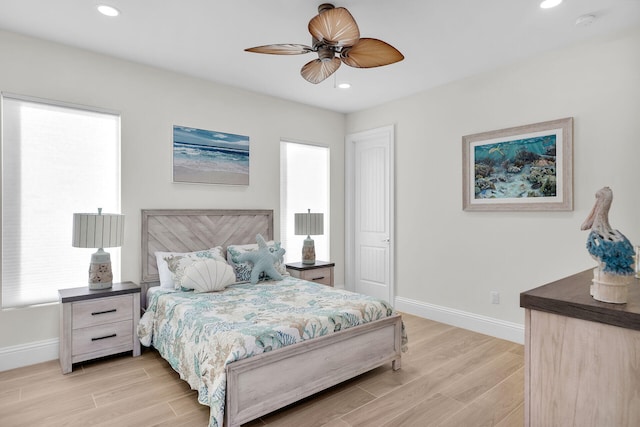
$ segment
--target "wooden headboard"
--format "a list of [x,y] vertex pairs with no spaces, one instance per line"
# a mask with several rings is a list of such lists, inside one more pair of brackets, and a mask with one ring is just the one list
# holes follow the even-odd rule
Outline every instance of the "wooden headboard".
[[222,246],[226,253],[226,247],[231,244],[243,244],[256,243],[256,234],[261,234],[267,240],[273,240],[273,210],[197,210],[184,209],[180,210],[142,210],[141,237],[141,265],[142,277],[141,281],[143,306],[146,306],[146,292],[149,287],[159,285],[159,278],[155,255],[156,251],[171,252],[189,252],[211,248],[217,246]]

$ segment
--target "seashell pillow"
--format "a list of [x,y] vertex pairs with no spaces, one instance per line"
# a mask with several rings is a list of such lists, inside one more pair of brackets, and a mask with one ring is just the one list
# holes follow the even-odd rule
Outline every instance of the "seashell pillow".
[[170,252],[155,252],[156,259],[161,287],[171,289],[180,289],[180,283],[185,269],[193,263],[202,260],[213,259],[225,261],[221,245],[210,249],[186,253]]
[[184,269],[184,273],[181,279],[180,285],[183,290],[192,289],[197,293],[217,291],[221,291],[235,281],[236,277],[233,269],[230,265],[223,261],[212,259],[208,259],[194,262]]

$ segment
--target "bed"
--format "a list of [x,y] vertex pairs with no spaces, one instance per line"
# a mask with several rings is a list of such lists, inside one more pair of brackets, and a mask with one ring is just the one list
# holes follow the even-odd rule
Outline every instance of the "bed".
[[[235,427],[389,362],[394,370],[400,369],[402,347],[406,344],[401,316],[393,311],[391,307],[379,302],[386,315],[372,314],[366,323],[350,322],[353,313],[340,314],[341,326],[329,332],[279,348],[261,339],[259,352],[252,346],[250,357],[233,358],[223,366],[223,382],[221,393],[210,393],[223,401],[217,406],[199,391],[199,402],[211,405],[210,426]],[[260,233],[266,240],[273,240],[273,210],[142,210],[142,257],[141,305],[147,310],[140,324],[152,325],[159,313],[181,311],[191,304],[199,311],[206,307],[225,307],[228,312],[243,318],[253,315],[256,309],[247,306],[248,299],[263,300],[280,307],[279,295],[289,295],[282,300],[311,301],[315,304],[328,298],[327,293],[334,293],[336,300],[356,298],[356,294],[289,277],[277,282],[273,281],[232,285],[223,292],[205,295],[204,300],[195,301],[194,293],[167,292],[154,288],[160,285],[155,252],[191,252],[221,246],[226,249],[231,244],[253,244]],[[159,351],[191,386],[197,388],[188,377],[188,373],[180,371],[172,354],[158,340]],[[365,299],[355,304],[368,304],[362,313],[373,313],[369,306],[378,304]],[[307,311],[307,307],[296,306],[276,311],[289,312]],[[310,334],[306,327],[300,327],[300,336]],[[220,303],[220,298],[229,298],[233,301]],[[246,297],[240,292],[249,292],[252,297]],[[182,348],[186,345],[176,343],[175,348]],[[182,331],[173,334],[178,340]],[[280,334],[283,329],[278,329],[272,333]],[[147,293],[151,296],[147,308]]]

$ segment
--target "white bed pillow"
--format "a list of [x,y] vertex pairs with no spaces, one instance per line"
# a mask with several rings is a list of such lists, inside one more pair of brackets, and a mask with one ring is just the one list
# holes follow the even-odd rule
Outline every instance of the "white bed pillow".
[[221,245],[213,248],[205,250],[186,253],[172,252],[155,252],[161,287],[169,289],[179,289],[182,276],[184,273],[184,269],[194,262],[199,260],[214,259],[226,262],[222,250]]
[[192,289],[197,293],[205,292],[220,291],[224,289],[230,284],[235,282],[235,274],[233,268],[224,261],[213,259],[201,260],[192,263],[185,269],[181,279],[181,288],[185,290]]
[[[234,270],[237,282],[250,281],[252,265],[249,261],[241,262],[237,259],[239,255],[246,252],[256,251],[258,248],[258,244],[233,245],[229,245],[227,248],[227,261]],[[282,256],[274,265],[277,272],[284,276],[289,276]],[[281,242],[276,242],[272,240],[266,243],[269,249],[272,253],[277,251],[281,246]]]

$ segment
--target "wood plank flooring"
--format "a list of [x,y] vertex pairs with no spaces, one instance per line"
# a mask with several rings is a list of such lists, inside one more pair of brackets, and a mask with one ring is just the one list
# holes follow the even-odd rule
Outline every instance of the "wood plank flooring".
[[[522,427],[524,418],[524,346],[409,315],[403,315],[409,339],[409,351],[403,355],[402,369],[394,372],[389,364],[245,425],[250,427],[261,426],[311,427],[406,426],[478,427],[483,426]],[[0,373],[0,427],[31,426],[207,426],[209,408],[198,404],[196,394],[153,349],[144,351],[141,357],[121,356],[75,365],[73,373],[62,375],[57,360]]]

